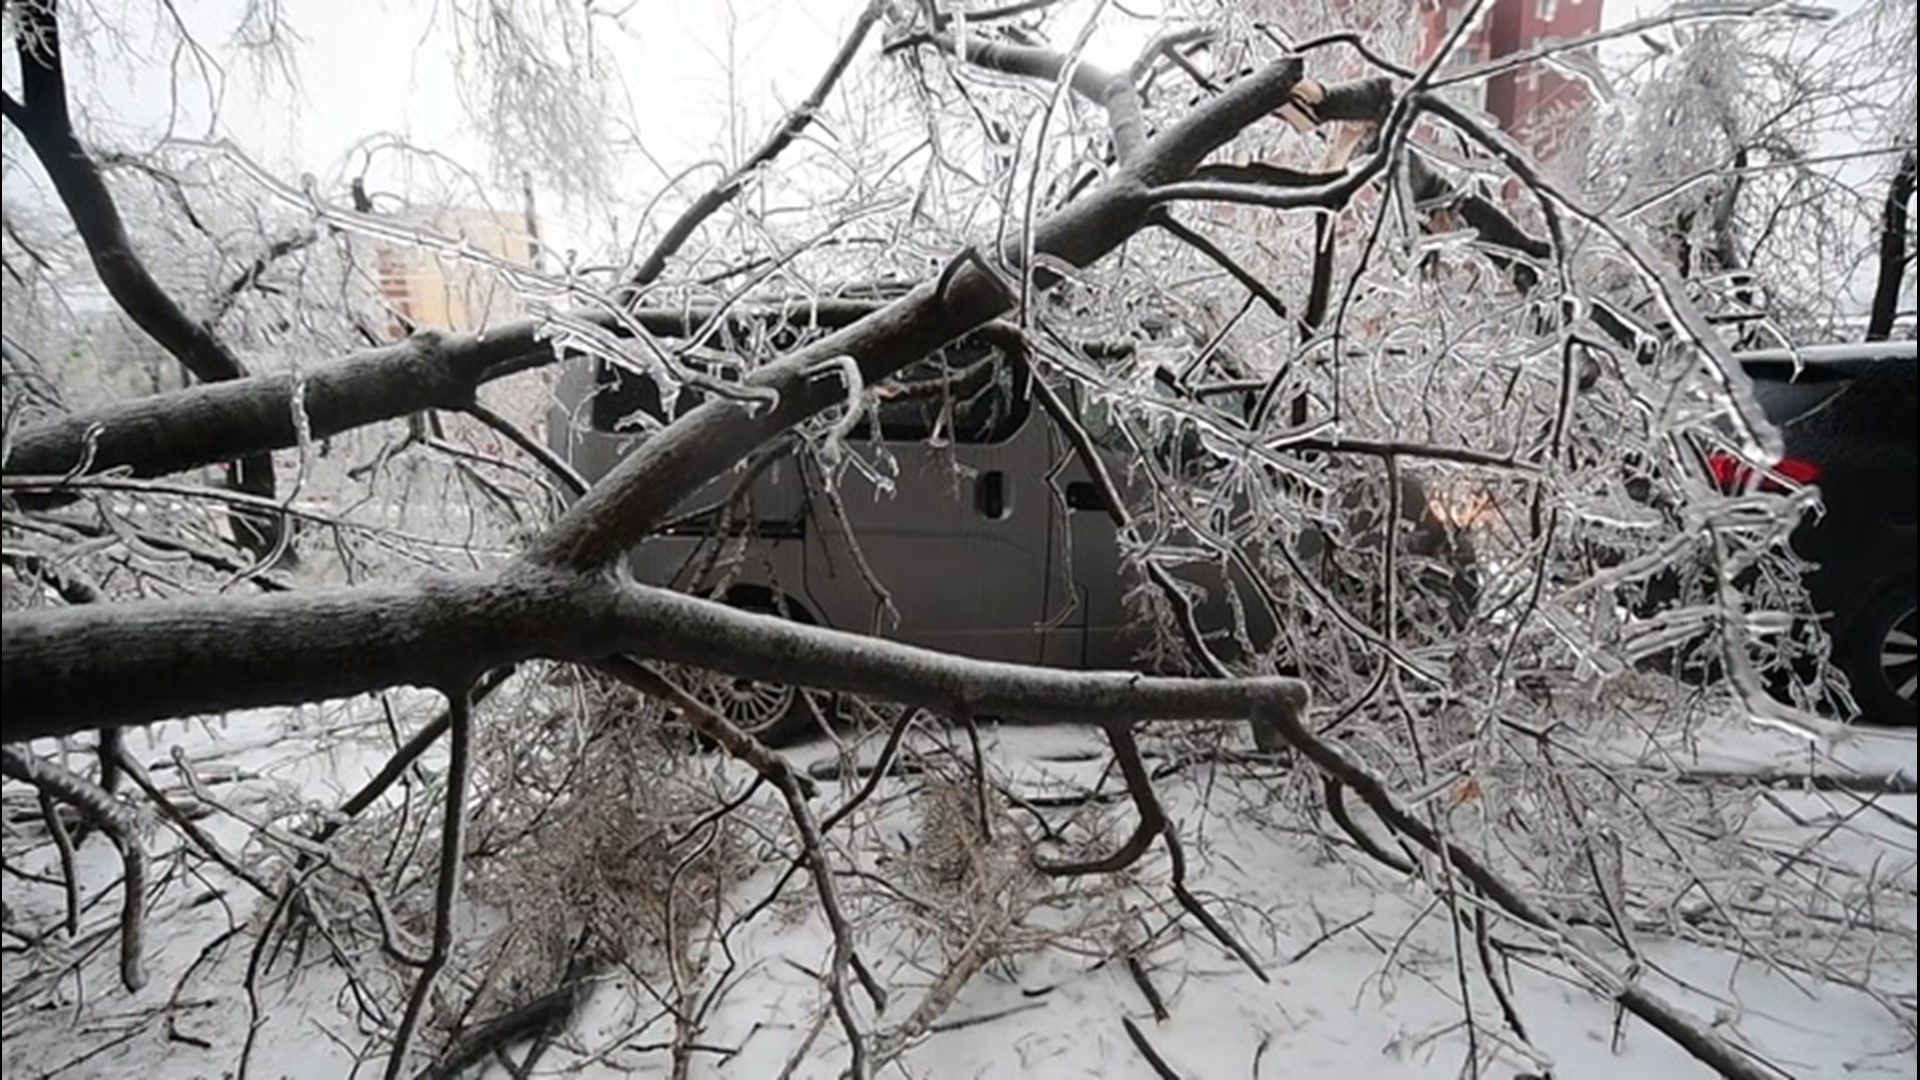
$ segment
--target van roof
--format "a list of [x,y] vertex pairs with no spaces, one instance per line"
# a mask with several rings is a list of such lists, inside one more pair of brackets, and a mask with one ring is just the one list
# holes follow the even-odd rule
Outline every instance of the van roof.
[[1812,366],[1855,363],[1865,361],[1911,361],[1916,359],[1916,342],[1912,340],[1828,344],[1734,352],[1734,358],[1744,364],[1795,364]]

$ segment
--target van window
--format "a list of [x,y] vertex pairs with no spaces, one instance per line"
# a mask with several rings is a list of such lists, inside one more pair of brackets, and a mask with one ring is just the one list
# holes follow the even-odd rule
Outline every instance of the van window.
[[[883,440],[918,443],[933,438],[963,444],[992,444],[1010,439],[1026,420],[1032,405],[1025,366],[1009,362],[999,350],[965,341],[906,367],[872,394]],[[857,425],[850,436],[856,440],[871,438],[871,414]]]
[[[1009,362],[998,350],[964,341],[908,366],[871,395],[884,440],[917,443],[936,437],[961,444],[985,444],[1005,441],[1017,432],[1032,408],[1025,366]],[[596,389],[589,413],[594,430],[625,433],[645,429],[641,414],[662,425],[696,408],[707,395],[691,388],[683,388],[669,418],[658,382],[603,360],[596,360]],[[871,413],[855,427],[850,437],[859,440],[872,438]]]
[[590,408],[590,423],[595,431],[627,433],[647,430],[649,426],[642,417],[648,417],[661,426],[689,412],[705,399],[705,394],[691,388],[683,388],[675,404],[673,417],[667,415],[661,388],[652,377],[639,374],[601,358],[595,358],[595,389]]

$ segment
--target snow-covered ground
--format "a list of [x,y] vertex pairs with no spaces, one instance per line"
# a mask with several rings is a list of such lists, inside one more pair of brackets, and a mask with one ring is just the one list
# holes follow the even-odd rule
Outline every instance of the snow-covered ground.
[[[1079,881],[1074,905],[1035,902],[1022,911],[1024,926],[1060,925],[1059,938],[1010,937],[884,1075],[920,1077],[1157,1077],[1144,1045],[1177,1077],[1459,1077],[1469,1042],[1506,1048],[1483,1076],[1668,1077],[1710,1074],[1670,1041],[1573,981],[1550,955],[1508,966],[1516,1011],[1539,1058],[1511,1038],[1482,971],[1457,965],[1455,923],[1422,885],[1332,846],[1271,792],[1272,776],[1246,765],[1185,768],[1161,779],[1161,794],[1184,839],[1192,888],[1256,955],[1271,980],[1263,982],[1173,904],[1160,851],[1111,881]],[[38,987],[34,966],[7,939],[5,1076],[186,1078],[234,1075],[248,1039],[249,934],[215,945],[232,926],[256,927],[265,906],[235,881],[171,872],[182,863],[156,855],[145,990],[129,996],[114,979],[118,860],[97,837],[79,852],[88,909],[80,946],[94,950],[78,978]],[[1798,1077],[1915,1077],[1911,1031],[1870,996],[1700,945],[1650,936],[1642,942],[1642,981]],[[831,940],[802,874],[774,907],[729,936],[730,967],[717,951],[689,987],[713,999],[687,1057],[694,1077],[838,1077],[848,1056],[817,974],[828,967]],[[130,739],[161,785],[177,789],[167,751],[179,745],[204,782],[263,812],[296,791],[314,805],[334,805],[378,764],[383,718],[364,701],[296,712],[245,714],[220,727],[168,724]],[[865,1030],[885,1033],[904,1023],[942,967],[968,944],[916,917],[914,903],[950,901],[925,874],[914,809],[891,779],[882,783],[839,877],[848,896],[875,895],[851,869],[869,870],[908,898],[889,905],[853,898],[861,953],[892,995],[883,1013],[855,994]],[[1747,821],[1748,834],[1874,873],[1915,876],[1915,797],[1807,789],[1771,791]],[[339,979],[318,964],[298,980],[262,979],[248,1077],[345,1077],[362,1042]],[[674,1026],[630,974],[599,977],[569,1032],[540,1059],[538,1075],[670,1075]],[[988,764],[1025,797],[1091,788],[1108,763],[1099,734],[1070,727],[987,731]],[[1689,761],[1703,770],[1806,770],[1806,746],[1744,728],[1688,742]],[[1914,769],[1911,733],[1861,731],[1835,754],[1861,770]],[[10,930],[58,919],[58,892],[7,877]],[[736,912],[756,903],[785,866],[767,858],[724,898]],[[216,815],[201,822],[232,851],[247,849],[248,827]],[[1910,958],[1877,982],[1902,994],[1910,1023],[1915,975]],[[862,783],[858,776],[822,781],[819,805],[834,806]],[[53,873],[52,846],[43,844],[10,870]],[[1123,836],[1133,817],[1123,802],[1108,808],[1110,835]],[[394,697],[403,718],[432,710],[431,697]],[[828,748],[794,752],[819,772],[833,763]],[[1494,918],[1494,934],[1517,943],[1540,943]],[[1588,949],[1614,953],[1594,930]]]

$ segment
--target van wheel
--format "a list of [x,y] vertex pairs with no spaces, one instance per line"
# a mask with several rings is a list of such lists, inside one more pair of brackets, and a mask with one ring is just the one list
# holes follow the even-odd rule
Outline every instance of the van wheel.
[[1839,659],[1865,719],[1880,723],[1912,727],[1916,725],[1916,681],[1920,676],[1916,651],[1916,586],[1910,582],[1896,588],[1862,614],[1850,630]]
[[[673,674],[691,696],[714,709],[743,731],[772,746],[787,745],[801,740],[814,729],[812,711],[802,693],[795,687],[726,675],[701,669],[678,669]],[[813,620],[802,607],[762,587],[744,586],[730,590],[723,599],[728,605],[744,611],[773,615],[811,626]]]

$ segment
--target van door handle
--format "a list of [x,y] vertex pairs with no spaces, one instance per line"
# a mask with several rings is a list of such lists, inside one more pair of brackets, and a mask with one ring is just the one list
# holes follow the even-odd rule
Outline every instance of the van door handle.
[[1010,511],[1005,473],[999,470],[987,470],[977,477],[974,495],[976,508],[981,515],[991,520],[1003,520]]

